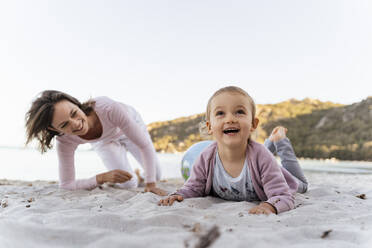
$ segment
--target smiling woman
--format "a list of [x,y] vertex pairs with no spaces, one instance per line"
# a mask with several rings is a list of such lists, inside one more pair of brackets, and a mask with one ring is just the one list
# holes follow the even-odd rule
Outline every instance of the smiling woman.
[[[41,152],[45,152],[52,147],[51,142],[56,135],[59,170],[60,187],[68,190],[85,189],[91,189],[106,182],[115,183],[122,188],[130,188],[137,187],[140,176],[135,174],[127,159],[126,152],[129,151],[143,167],[145,172],[146,191],[165,196],[166,192],[156,187],[155,180],[160,180],[161,172],[157,157],[145,124],[137,111],[132,107],[105,97],[100,97],[81,103],[75,98],[63,92],[48,90],[42,92],[40,96],[34,100],[30,109],[26,115],[27,143],[34,139],[38,139]],[[90,143],[101,158],[109,171],[87,179],[75,180],[74,154],[78,144]]]

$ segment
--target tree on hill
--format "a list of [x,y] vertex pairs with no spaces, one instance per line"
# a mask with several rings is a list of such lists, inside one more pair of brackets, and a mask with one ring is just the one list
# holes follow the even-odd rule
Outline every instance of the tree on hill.
[[[372,161],[372,97],[369,97],[363,101],[346,106],[329,102],[322,102],[318,100],[306,99],[301,101],[293,99],[275,104],[257,105],[257,116],[260,120],[260,124],[253,138],[261,143],[270,133],[273,128],[278,125],[286,126],[289,130],[288,135],[292,142],[297,155],[300,157],[315,158],[333,158],[348,160],[367,160]],[[199,114],[188,117],[184,117],[169,121],[152,123],[147,126],[157,151],[164,152],[180,152],[184,151],[194,143],[203,140],[199,133],[199,123],[204,119],[204,114]]]

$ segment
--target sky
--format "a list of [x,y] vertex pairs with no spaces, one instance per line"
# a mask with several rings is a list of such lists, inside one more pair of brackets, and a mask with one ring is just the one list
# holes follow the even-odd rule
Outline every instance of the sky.
[[167,120],[203,112],[210,96],[221,87],[231,85],[241,86],[260,104],[275,103],[293,98],[302,99],[307,97],[327,101],[348,104],[360,101],[372,95],[372,2],[368,0],[305,0],[220,1],[200,0],[177,1],[173,0],[124,1],[96,0],[32,1],[0,0],[0,102],[2,111],[0,141],[0,146],[22,146],[25,140],[24,117],[33,99],[43,90],[52,89],[64,91],[83,101],[90,98],[104,95],[133,106],[139,111],[146,123]]

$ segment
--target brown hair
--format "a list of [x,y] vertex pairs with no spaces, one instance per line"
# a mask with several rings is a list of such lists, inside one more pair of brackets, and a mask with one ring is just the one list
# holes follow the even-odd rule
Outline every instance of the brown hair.
[[211,103],[214,97],[215,97],[223,93],[233,93],[240,94],[247,97],[250,103],[252,110],[251,108],[252,116],[252,121],[254,120],[256,113],[256,106],[254,101],[252,97],[244,90],[239,87],[235,86],[228,86],[218,89],[209,99],[207,105],[207,107],[204,119],[199,125],[199,130],[202,136],[206,138],[210,138],[210,136],[207,131],[206,122],[211,120],[210,119]]
[[26,141],[26,145],[34,139],[38,140],[41,153],[45,152],[53,147],[51,143],[53,137],[61,135],[58,132],[48,129],[53,126],[51,125],[54,112],[54,105],[59,102],[63,100],[67,100],[76,105],[88,116],[94,109],[95,101],[91,100],[84,103],[82,103],[75,98],[65,93],[59,91],[51,90],[47,90],[40,93],[38,97],[32,102],[31,107],[25,116],[25,120],[26,134],[27,138]]

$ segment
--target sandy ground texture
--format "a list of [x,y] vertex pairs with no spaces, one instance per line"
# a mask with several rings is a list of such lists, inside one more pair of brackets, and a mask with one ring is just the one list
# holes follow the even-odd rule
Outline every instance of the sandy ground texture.
[[[158,206],[157,202],[162,198],[151,193],[142,193],[143,188],[132,190],[123,190],[108,186],[104,186],[90,191],[69,191],[59,190],[56,182],[35,181],[31,182],[0,180],[0,247],[162,247],[224,247],[306,247],[310,248],[321,247],[363,247],[368,248],[372,247],[372,175],[306,173],[311,184],[307,193],[303,195],[296,194],[296,209],[279,215],[261,216],[247,214],[248,210],[257,203],[241,202],[230,202],[211,197],[188,199],[181,203],[177,203],[170,207]],[[184,183],[180,178],[160,182],[159,186],[171,192]]]

